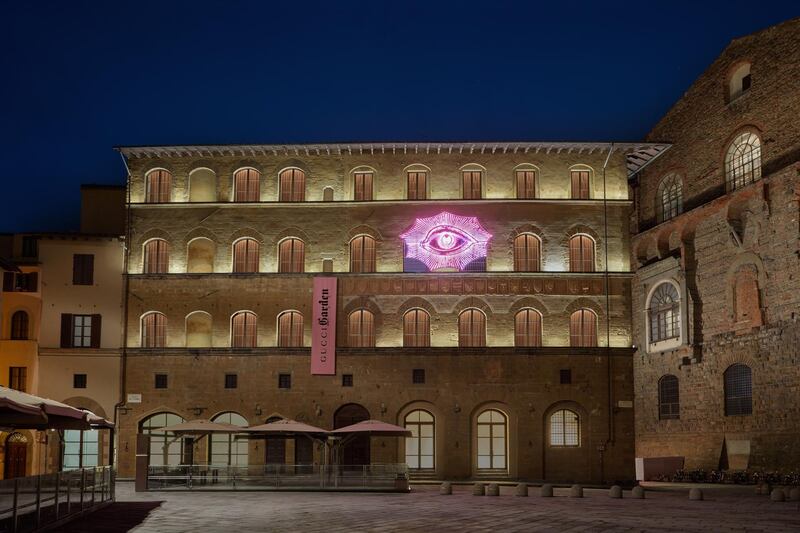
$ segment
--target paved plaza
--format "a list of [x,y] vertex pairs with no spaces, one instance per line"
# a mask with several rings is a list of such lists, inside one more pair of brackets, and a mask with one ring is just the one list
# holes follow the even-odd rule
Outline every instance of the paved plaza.
[[586,490],[584,499],[568,498],[568,489],[556,489],[556,498],[540,498],[538,487],[531,487],[529,498],[514,497],[514,487],[502,487],[500,497],[472,496],[470,486],[456,486],[452,496],[439,496],[437,486],[415,486],[411,494],[345,493],[234,492],[164,492],[134,493],[132,483],[119,483],[115,505],[66,526],[62,531],[102,533],[131,530],[137,533],[296,531],[321,532],[367,531],[425,532],[434,531],[696,531],[707,533],[722,531],[800,531],[800,508],[797,502],[776,503],[764,496],[755,496],[750,488],[711,489],[706,491],[707,501],[688,502],[686,490],[674,488],[648,492],[645,500],[633,500],[627,491],[623,500],[611,500],[605,490]]

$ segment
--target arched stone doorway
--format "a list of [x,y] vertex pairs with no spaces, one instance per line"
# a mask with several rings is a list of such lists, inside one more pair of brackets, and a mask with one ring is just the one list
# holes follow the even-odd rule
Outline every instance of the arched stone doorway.
[[25,476],[27,457],[28,440],[23,434],[14,432],[10,434],[6,439],[5,444],[5,455],[4,478],[7,479]]
[[[370,465],[370,436],[363,435],[354,438],[347,443],[342,452],[341,465]],[[334,415],[334,429],[337,429],[370,419],[370,415],[366,408],[358,404],[352,403],[341,406]]]

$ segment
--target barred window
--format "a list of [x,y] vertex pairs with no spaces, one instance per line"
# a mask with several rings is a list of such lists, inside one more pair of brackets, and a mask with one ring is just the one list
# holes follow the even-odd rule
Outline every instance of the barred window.
[[170,201],[171,189],[171,173],[163,169],[156,169],[149,172],[146,176],[146,203],[165,203]]
[[257,318],[254,313],[247,311],[242,311],[233,315],[231,321],[231,345],[235,348],[249,348],[256,347],[257,339]]
[[514,272],[536,272],[540,270],[541,245],[538,237],[530,233],[524,233],[515,237],[513,245]]
[[675,174],[670,174],[662,180],[658,188],[657,201],[657,218],[659,222],[663,222],[672,218],[680,214],[683,208],[682,203],[682,183],[680,177]]
[[10,336],[11,340],[27,340],[29,337],[29,314],[25,311],[19,310],[12,315],[11,322],[11,334]]
[[304,272],[304,263],[305,249],[304,242],[297,238],[287,238],[279,243],[279,257],[278,272],[285,273],[300,273]]
[[424,309],[411,309],[406,312],[403,317],[403,345],[406,347],[426,347],[430,346],[430,316]]
[[497,409],[489,409],[480,413],[477,418],[477,469],[482,470],[505,470],[507,466],[507,416]]
[[557,447],[576,447],[580,446],[580,421],[579,416],[576,412],[566,409],[561,409],[550,415],[550,446]]
[[375,347],[374,314],[366,309],[359,309],[349,314],[348,321],[348,346],[353,347]]
[[369,201],[373,200],[373,189],[374,173],[370,171],[361,171],[353,173],[354,191],[354,201]]
[[536,195],[535,191],[536,187],[536,170],[517,170],[515,174],[516,178],[517,199],[535,199]]
[[145,243],[144,248],[144,273],[157,274],[168,273],[169,267],[169,246],[166,240],[160,239],[153,239]]
[[458,321],[459,343],[459,347],[482,347],[486,346],[486,318],[484,313],[478,309],[472,308],[463,311],[459,314]]
[[143,316],[141,322],[141,346],[145,348],[160,348],[165,346],[166,342],[166,319],[165,315],[159,312],[150,312]]
[[651,297],[648,308],[650,337],[650,343],[654,343],[666,340],[680,337],[680,301],[678,291],[674,284],[670,282],[663,282],[656,287]]
[[304,201],[305,195],[305,174],[301,169],[291,168],[281,172],[279,176],[280,202],[300,202]]
[[590,170],[571,170],[571,199],[590,199]]
[[304,323],[302,314],[296,311],[288,311],[280,314],[278,318],[278,346],[283,347],[303,347],[303,331]]
[[373,237],[366,235],[361,235],[353,238],[350,242],[350,272],[371,273],[376,271],[376,242]]
[[570,346],[575,347],[597,347],[597,317],[595,313],[589,309],[579,309],[571,314],[570,321]]
[[427,199],[427,171],[409,171],[407,174],[407,194],[409,200],[423,200]]
[[476,170],[470,171],[462,171],[462,185],[463,199],[481,199],[482,195],[482,171]]
[[757,135],[751,132],[745,132],[736,137],[729,146],[725,159],[725,172],[728,189],[732,190],[743,187],[760,179],[761,175],[761,141]]
[[583,234],[577,234],[570,238],[569,243],[569,260],[570,272],[595,272],[595,244],[593,239],[587,235]]
[[405,446],[405,458],[409,469],[418,470],[433,469],[435,460],[435,445],[434,441],[435,429],[435,421],[433,415],[427,411],[421,410],[414,410],[405,417],[405,428],[412,432],[412,436],[406,437]]
[[677,377],[673,375],[664,375],[659,379],[658,386],[659,420],[680,419],[679,386],[679,382]]
[[540,347],[542,344],[542,315],[536,310],[531,308],[527,308],[519,311],[515,316],[515,346],[522,347]]
[[260,199],[259,185],[260,179],[260,174],[256,169],[250,168],[246,168],[235,171],[234,175],[234,202],[258,202]]
[[728,367],[724,373],[725,415],[728,416],[752,415],[752,370],[746,365],[737,363]]
[[236,241],[233,246],[233,273],[254,273],[259,271],[259,244],[255,239],[249,238],[244,238]]

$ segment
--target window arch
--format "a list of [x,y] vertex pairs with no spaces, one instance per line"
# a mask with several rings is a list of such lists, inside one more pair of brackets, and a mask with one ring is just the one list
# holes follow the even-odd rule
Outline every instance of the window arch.
[[752,372],[749,366],[739,363],[735,363],[727,368],[724,373],[725,415],[729,416],[752,415]]
[[542,344],[542,315],[536,310],[532,308],[524,308],[517,312],[515,316],[515,346],[520,347],[540,347]]
[[372,237],[368,235],[360,235],[353,238],[350,242],[350,272],[369,273],[376,272],[376,240]]
[[284,311],[278,317],[278,347],[302,347],[304,343],[304,319],[302,314],[297,311]]
[[233,247],[233,273],[255,273],[259,271],[259,242],[252,238],[243,238],[234,242]]
[[570,169],[571,185],[571,199],[591,199],[591,168],[581,166]]
[[191,240],[187,246],[187,273],[210,273],[214,271],[215,244],[211,239],[203,237],[199,237]]
[[10,340],[29,340],[29,316],[27,312],[19,309],[18,311],[14,312],[11,319],[11,329]]
[[186,334],[185,343],[187,348],[212,347],[212,316],[208,313],[204,311],[194,311],[186,316],[185,322]]
[[486,346],[486,316],[482,311],[476,308],[469,308],[461,312],[458,317],[459,347],[482,347]]
[[167,323],[166,316],[162,313],[154,311],[149,312],[142,316],[141,323],[141,346],[145,348],[163,348],[166,344],[166,327]]
[[249,311],[241,311],[234,314],[231,319],[231,346],[235,348],[252,348],[257,346],[257,316],[253,313]]
[[654,343],[680,337],[681,318],[680,313],[680,299],[678,290],[672,282],[663,282],[656,286],[651,296],[648,304],[649,326],[649,342]]
[[550,431],[549,442],[551,447],[576,447],[580,446],[580,417],[576,412],[568,409],[560,409],[550,414]]
[[536,199],[537,171],[533,168],[517,168],[515,172],[516,189],[517,199]]
[[430,316],[428,312],[423,309],[415,308],[405,312],[403,316],[403,346],[408,347],[430,347]]
[[353,199],[356,201],[372,201],[373,197],[374,171],[364,167],[352,171],[353,181]]
[[573,236],[569,240],[569,260],[570,272],[595,272],[595,242],[591,237],[585,234],[578,234]]
[[541,241],[537,236],[531,233],[523,233],[516,236],[513,243],[513,253],[514,271],[519,272],[538,272],[541,268]]
[[750,89],[752,80],[751,75],[751,63],[742,63],[732,71],[729,81],[729,101],[733,101]]
[[146,192],[145,203],[166,203],[170,201],[171,195],[171,184],[172,176],[170,172],[164,169],[155,169],[148,172],[145,177],[146,185]]
[[234,174],[234,202],[258,202],[260,199],[260,172],[253,168],[244,168],[237,170]]
[[189,175],[189,202],[215,202],[217,199],[216,180],[216,176],[215,172],[207,168],[201,167],[191,171]]
[[488,409],[481,412],[477,418],[477,470],[507,470],[507,465],[508,419],[504,413],[496,409]]
[[153,274],[159,274],[168,273],[169,269],[169,245],[166,240],[158,238],[147,241],[144,245],[144,273]]
[[304,201],[305,195],[305,172],[297,168],[289,168],[280,172],[279,177],[279,198],[281,202],[300,202]]
[[425,410],[413,410],[404,417],[404,427],[413,434],[405,439],[405,460],[410,470],[433,470],[435,466],[435,418],[431,413]]
[[305,243],[300,238],[290,237],[281,241],[278,246],[278,272],[285,273],[304,273]]
[[760,179],[761,175],[761,140],[754,132],[744,132],[734,138],[726,151],[725,164],[725,172],[728,189],[732,190],[743,187]]
[[174,435],[160,432],[161,428],[184,422],[186,420],[178,415],[167,412],[160,412],[152,415],[144,419],[140,424],[140,433],[150,435],[149,460],[149,466],[175,466],[189,462],[184,460],[184,443],[188,444],[192,443],[192,438],[178,438]]
[[680,419],[679,382],[677,377],[673,375],[664,375],[659,379],[658,384],[659,420]]
[[597,347],[597,316],[591,309],[579,309],[571,314],[570,319],[570,346],[575,347]]
[[359,309],[350,313],[348,317],[348,346],[353,347],[375,347],[375,323],[374,314],[368,310],[364,309]]
[[480,168],[471,168],[462,169],[462,199],[482,199],[482,186],[483,170]]
[[[212,465],[233,466],[247,466],[249,462],[248,443],[248,439],[236,438],[241,435],[213,433],[209,437],[208,463]],[[244,428],[249,425],[246,419],[236,412],[226,412],[215,415],[211,420],[212,422],[230,424]]]
[[658,222],[663,222],[675,217],[681,213],[683,208],[682,203],[682,184],[680,176],[676,174],[670,174],[663,179],[659,185],[657,195],[657,218]]

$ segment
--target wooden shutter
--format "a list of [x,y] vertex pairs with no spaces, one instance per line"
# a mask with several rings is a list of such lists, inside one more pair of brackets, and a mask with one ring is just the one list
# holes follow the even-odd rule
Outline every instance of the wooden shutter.
[[60,346],[63,348],[68,348],[72,347],[72,315],[63,313],[61,315],[61,325]]
[[292,246],[292,259],[291,257],[292,266],[290,271],[297,273],[304,272],[304,241],[297,239],[293,239]]
[[100,348],[101,340],[101,324],[102,322],[100,314],[92,314],[91,317],[91,348]]
[[292,316],[291,333],[290,346],[297,347],[303,347],[303,316],[299,313],[293,311]]
[[14,292],[14,282],[15,274],[12,272],[4,272],[3,281],[3,292]]
[[296,170],[293,172],[292,201],[299,202],[304,201],[305,185],[305,173],[299,170]]
[[355,237],[350,244],[350,272],[362,272],[363,264],[363,243],[364,245],[363,237]]
[[580,239],[582,262],[583,266],[581,272],[594,272],[594,244],[591,238],[587,236],[581,236],[581,241]]
[[535,199],[535,171],[530,170],[516,171],[517,199]]

